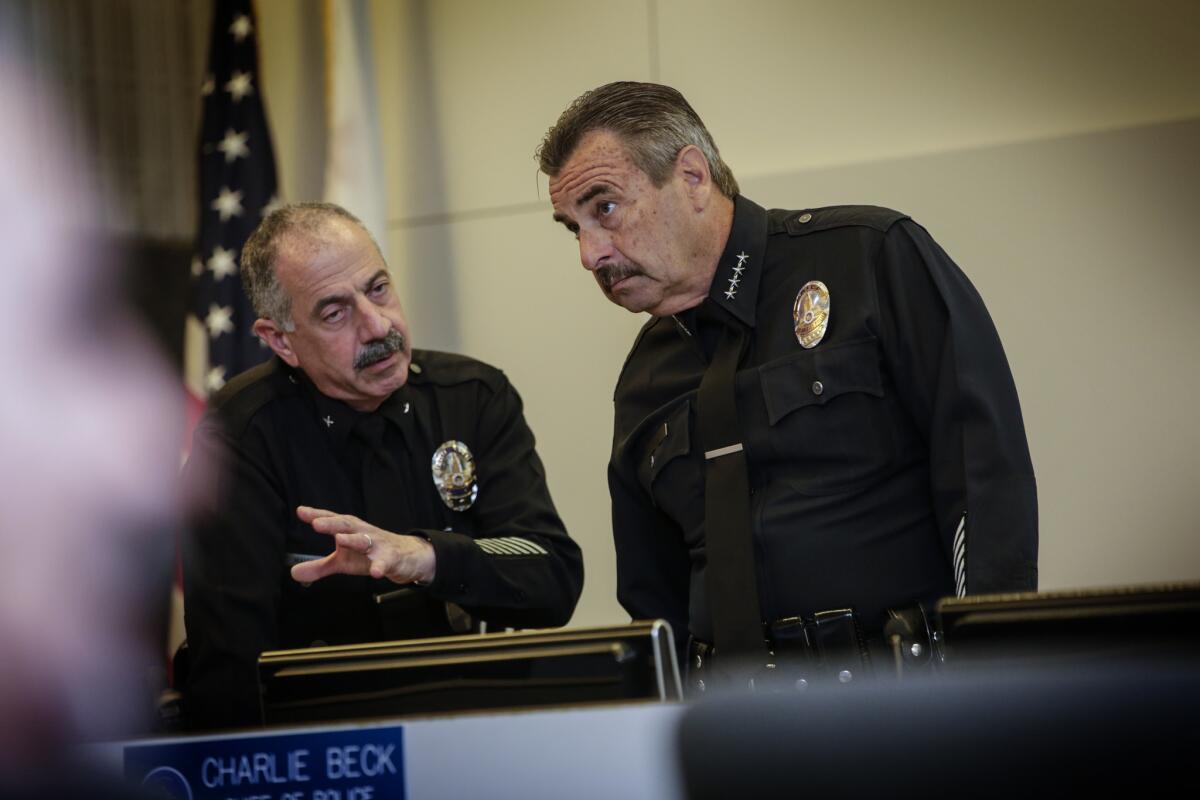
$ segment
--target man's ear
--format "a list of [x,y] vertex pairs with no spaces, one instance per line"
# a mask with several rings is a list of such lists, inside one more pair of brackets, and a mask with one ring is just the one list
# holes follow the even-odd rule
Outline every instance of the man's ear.
[[678,152],[675,163],[675,173],[680,179],[696,211],[700,211],[707,207],[714,188],[710,169],[707,160],[700,149],[694,145],[687,145]]
[[294,368],[298,366],[298,358],[291,346],[287,332],[273,320],[263,318],[259,318],[252,325],[253,332],[266,343],[271,350],[290,366]]

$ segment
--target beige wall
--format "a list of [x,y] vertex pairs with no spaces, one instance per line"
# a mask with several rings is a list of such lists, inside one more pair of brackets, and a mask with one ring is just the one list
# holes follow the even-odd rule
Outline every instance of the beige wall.
[[[377,2],[372,5],[389,205],[388,250],[420,345],[465,351],[503,367],[523,394],[559,509],[586,552],[587,586],[574,625],[618,621],[604,469],[610,435],[611,387],[640,319],[606,303],[579,266],[572,239],[550,222],[545,181],[535,174],[532,150],[563,107],[581,91],[615,78],[662,80],[681,89],[704,117],[747,192],[764,204],[792,207],[852,202],[898,206],[924,222],[972,277],[992,309],[1021,392],[1040,487],[1043,589],[1200,577],[1200,554],[1191,505],[1200,474],[1200,429],[1190,412],[1200,388],[1199,274],[1190,231],[1200,213],[1200,5],[1194,2],[841,2],[613,0],[604,4],[541,0]],[[290,200],[320,196],[323,162],[319,2],[259,0],[264,82],[284,191]]]

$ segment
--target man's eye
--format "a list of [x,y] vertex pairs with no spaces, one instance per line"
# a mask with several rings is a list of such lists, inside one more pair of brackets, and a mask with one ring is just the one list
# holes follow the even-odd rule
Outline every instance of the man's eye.
[[601,216],[609,216],[616,208],[616,203],[611,201],[604,201],[597,204],[597,213]]
[[335,323],[340,321],[344,317],[345,311],[344,309],[338,309],[327,314],[323,318],[323,322],[328,323]]
[[378,297],[386,294],[389,286],[388,281],[382,281],[371,288],[370,293],[373,296]]

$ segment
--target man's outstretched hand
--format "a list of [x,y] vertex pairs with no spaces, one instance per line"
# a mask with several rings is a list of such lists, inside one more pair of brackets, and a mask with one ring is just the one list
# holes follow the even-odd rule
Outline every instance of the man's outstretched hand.
[[332,574],[369,575],[374,578],[386,578],[401,584],[432,582],[436,569],[435,552],[430,542],[421,537],[393,533],[369,524],[354,516],[300,505],[296,515],[319,533],[334,536],[336,551],[323,558],[294,565],[290,573],[297,582],[310,583]]

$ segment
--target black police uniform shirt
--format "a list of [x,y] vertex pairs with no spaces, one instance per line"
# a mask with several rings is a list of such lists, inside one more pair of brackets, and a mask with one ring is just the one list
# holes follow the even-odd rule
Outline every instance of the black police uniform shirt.
[[[700,640],[714,640],[705,583],[704,456],[697,432],[696,393],[719,335],[696,319],[726,313],[745,329],[748,341],[735,380],[736,408],[751,489],[751,527],[763,621],[852,606],[869,633],[879,633],[888,610],[957,594],[1036,589],[1037,541],[1036,490],[1016,390],[996,331],[980,297],[964,275],[924,229],[899,212],[873,207],[829,207],[802,212],[765,209],[737,196],[732,230],[704,305],[684,314],[650,320],[639,333],[616,386],[614,443],[609,469],[620,603],[635,618],[667,618],[681,641],[687,631]],[[810,350],[800,346],[792,307],[802,286],[821,280],[830,294],[829,323],[823,339]]]
[[[187,469],[192,480],[216,479],[219,504],[191,526],[184,553],[185,616],[188,646],[187,708],[197,728],[258,722],[257,658],[261,651],[450,634],[456,607],[493,628],[560,626],[569,620],[581,591],[583,572],[580,549],[568,536],[552,502],[519,395],[499,370],[463,356],[416,350],[407,382],[371,414],[362,414],[318,392],[305,375],[276,358],[235,378],[210,401],[210,409],[197,428]],[[352,515],[388,531],[424,536],[436,553],[436,576],[428,587],[404,587],[385,579],[336,575],[302,586],[288,572],[297,559],[328,554],[334,549],[333,537],[316,533],[295,515],[299,504]],[[463,442],[474,457],[478,494],[470,508],[455,512],[442,499],[432,477],[434,451],[447,441]],[[378,459],[379,434],[391,464]]]

